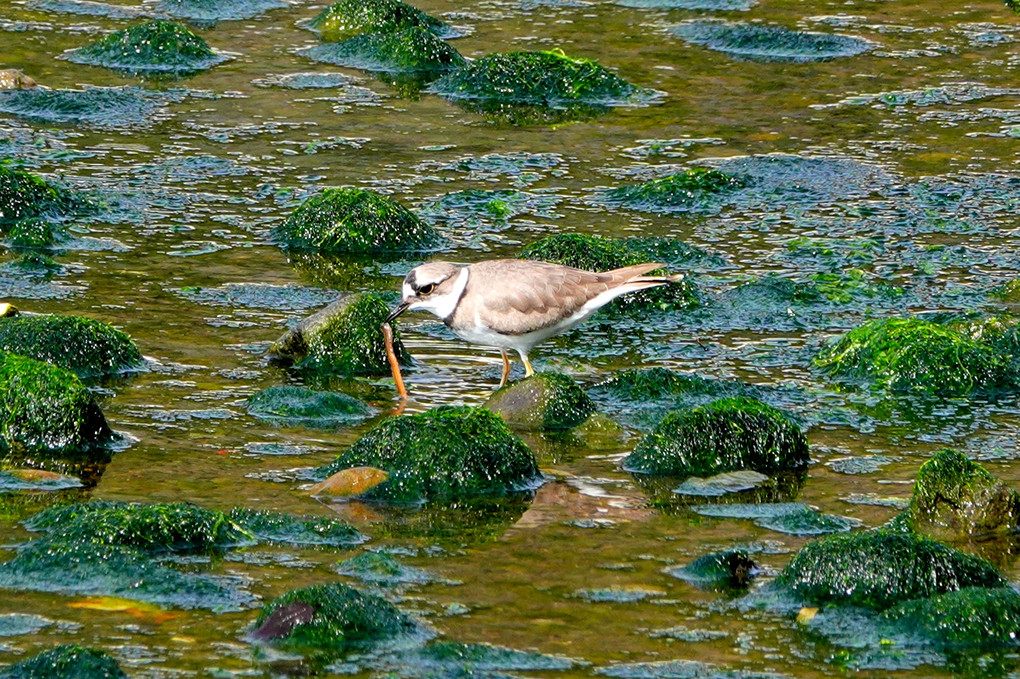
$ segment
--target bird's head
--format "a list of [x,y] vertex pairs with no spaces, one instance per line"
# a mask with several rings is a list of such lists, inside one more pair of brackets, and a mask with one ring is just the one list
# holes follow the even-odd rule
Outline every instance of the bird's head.
[[405,277],[402,288],[402,300],[387,317],[386,322],[390,322],[407,310],[423,310],[431,312],[443,320],[452,314],[466,286],[468,274],[467,268],[446,262],[430,262],[414,268]]

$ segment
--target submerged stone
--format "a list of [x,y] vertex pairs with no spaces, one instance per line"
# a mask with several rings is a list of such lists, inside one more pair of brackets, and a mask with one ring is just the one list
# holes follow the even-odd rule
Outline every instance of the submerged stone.
[[995,533],[1014,532],[1020,529],[1020,495],[1007,484],[996,479],[982,466],[968,459],[963,453],[948,448],[938,452],[919,469],[906,519],[912,530],[936,539],[948,540],[979,539],[986,538]]
[[333,462],[317,471],[318,476],[325,477],[350,467],[371,466],[389,472],[387,480],[366,492],[362,498],[402,503],[438,502],[457,500],[480,495],[506,495],[535,488],[541,477],[533,454],[496,414],[482,408],[442,406],[420,414],[388,418],[367,433]]
[[337,655],[348,651],[369,649],[382,643],[418,633],[420,628],[414,621],[383,598],[362,592],[345,584],[333,583],[294,590],[266,604],[254,624],[250,635],[254,640],[271,644],[285,650],[314,655]]
[[[657,261],[646,248],[647,242],[643,239],[618,239],[600,236],[577,234],[556,234],[530,244],[521,251],[519,258],[552,262],[589,271],[601,272],[641,263]],[[610,302],[607,309],[645,311],[655,309],[670,311],[691,309],[699,306],[699,298],[694,284],[685,279],[624,295]],[[665,273],[658,269],[648,275]]]
[[911,599],[926,598],[968,587],[995,588],[1005,586],[1005,581],[988,562],[953,549],[941,543],[909,533],[900,533],[884,530],[835,535],[810,542],[802,548],[776,578],[775,585],[791,590],[794,595],[816,604],[846,604],[880,610]]
[[455,101],[494,102],[504,104],[520,104],[556,108],[578,105],[618,106],[648,103],[659,95],[652,90],[637,87],[609,71],[593,60],[567,57],[561,50],[536,52],[516,52],[489,54],[473,61],[463,68],[447,75],[432,84],[429,91]]
[[910,601],[884,612],[883,618],[894,623],[895,629],[908,636],[921,636],[929,642],[946,649],[973,648],[977,649],[1014,648],[1020,645],[1020,594],[1008,587],[990,588],[971,587],[926,599]]
[[371,191],[354,188],[338,188],[327,190],[306,200],[281,224],[273,228],[271,235],[275,243],[288,250],[309,250],[323,254],[401,252],[418,252],[436,249],[444,240],[434,229],[397,201]]
[[726,472],[706,478],[694,476],[688,478],[679,486],[672,491],[678,495],[693,496],[716,497],[753,489],[769,482],[769,476],[751,470],[739,470],[741,471]]
[[467,643],[444,641],[431,643],[380,658],[379,668],[400,677],[489,677],[493,679],[506,676],[503,672],[532,672],[566,670],[583,663],[561,656],[554,656],[481,643]]
[[681,24],[672,29],[675,35],[688,42],[726,53],[738,58],[756,61],[809,62],[856,55],[871,50],[875,45],[860,37],[811,32],[795,31],[777,26],[709,21],[693,21]]
[[281,0],[161,0],[155,4],[155,8],[172,17],[194,21],[212,23],[222,21],[247,19],[259,16],[270,10],[289,7],[288,3]]
[[52,90],[39,88],[24,90],[0,91],[0,112],[44,123],[57,123],[80,124],[100,128],[119,128],[143,126],[152,122],[170,99],[166,94],[160,95],[135,87],[116,87],[112,88],[86,87],[81,90]]
[[323,545],[337,547],[351,547],[365,542],[368,538],[348,523],[335,518],[308,516],[296,516],[279,512],[235,507],[228,515],[230,520],[259,539],[277,543],[296,545]]
[[803,468],[807,465],[809,457],[807,440],[799,427],[778,410],[755,399],[737,397],[717,400],[705,405],[670,413],[653,432],[646,436],[624,462],[624,468],[631,472],[675,476],[703,476],[729,471],[748,469],[768,474]]
[[894,318],[869,321],[823,349],[814,360],[815,365],[840,378],[869,379],[878,387],[895,392],[909,392],[945,396],[965,395],[972,392],[1014,388],[1020,383],[1010,356],[951,328],[916,318]]
[[101,321],[76,316],[38,315],[32,314],[0,319],[0,350],[48,362],[72,372],[82,378],[141,370],[145,361],[130,336]]
[[13,69],[0,70],[0,90],[27,89],[32,89],[38,87],[36,81],[19,70]]
[[338,574],[354,578],[363,582],[390,586],[401,584],[426,584],[436,580],[435,576],[425,570],[405,565],[392,556],[383,552],[366,552],[340,562],[336,565],[335,570]]
[[616,4],[628,7],[648,9],[674,9],[720,11],[746,11],[756,4],[758,0],[616,0]]
[[748,586],[752,577],[758,572],[759,568],[746,550],[728,550],[704,555],[683,566],[666,568],[664,573],[696,585],[710,585],[734,588],[744,588]]
[[[381,297],[370,293],[358,293],[343,298],[304,320],[286,333],[271,346],[268,353],[275,360],[285,365],[292,365],[299,371],[326,374],[371,375],[390,375],[381,325],[389,314],[389,307]],[[394,352],[403,365],[409,364],[409,357],[394,326]]]
[[556,373],[542,372],[504,387],[495,392],[482,406],[497,414],[513,427],[529,430],[559,430],[572,428],[582,422],[595,412],[594,403],[584,390],[569,376]]
[[204,40],[182,25],[174,22],[156,20],[115,32],[87,46],[66,52],[65,58],[76,63],[99,66],[142,74],[183,74],[196,72],[210,67],[228,58],[211,50]]
[[684,171],[632,185],[620,187],[606,192],[605,199],[608,203],[622,206],[637,210],[679,212],[697,212],[713,204],[716,196],[727,193],[745,186],[746,180],[713,169],[693,168]]
[[113,434],[91,393],[73,373],[45,362],[0,351],[0,453],[31,453],[37,458],[41,455],[58,455],[91,450],[111,441]]
[[0,679],[127,679],[128,675],[123,672],[114,658],[104,651],[75,645],[60,645],[29,658],[0,669]]
[[[47,221],[54,220],[65,220],[94,211],[94,207],[86,200],[78,196],[73,192],[49,182],[28,172],[16,169],[0,164],[0,233],[8,236],[19,222],[40,219]],[[49,245],[52,241],[51,237],[48,242],[42,244]]]
[[680,373],[663,367],[652,367],[620,371],[592,388],[592,393],[605,394],[621,399],[633,401],[645,401],[676,397],[705,396],[716,398],[738,396],[753,396],[756,391],[753,386],[737,382],[713,380],[689,373]]
[[391,33],[408,28],[417,27],[430,31],[440,37],[453,37],[455,33],[453,27],[400,0],[342,0],[321,11],[310,23],[310,27],[319,33],[321,40],[332,42],[343,40],[365,33]]
[[428,74],[436,78],[440,73],[462,67],[466,62],[457,50],[431,32],[420,27],[410,27],[397,32],[366,33],[334,43],[319,45],[300,52],[305,56],[323,62],[358,69],[395,74]]
[[270,387],[250,397],[247,402],[247,410],[252,416],[276,425],[289,426],[301,426],[317,428],[330,428],[350,425],[361,421],[375,413],[375,409],[359,400],[341,393],[317,391],[299,386],[284,385]]

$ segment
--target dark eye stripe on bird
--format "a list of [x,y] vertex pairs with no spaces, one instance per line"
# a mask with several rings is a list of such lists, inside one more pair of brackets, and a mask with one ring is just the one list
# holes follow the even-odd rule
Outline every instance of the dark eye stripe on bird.
[[430,262],[411,270],[404,279],[404,297],[387,318],[387,323],[408,310],[426,310],[438,316],[455,334],[469,342],[499,348],[504,362],[501,386],[505,385],[510,369],[507,350],[514,350],[519,354],[529,376],[534,373],[527,355],[535,345],[578,325],[603,306],[620,295],[677,281],[682,278],[682,274],[667,276],[646,276],[648,272],[663,267],[662,263],[643,263],[605,272],[596,273],[541,261],[499,259],[462,266],[446,262]]

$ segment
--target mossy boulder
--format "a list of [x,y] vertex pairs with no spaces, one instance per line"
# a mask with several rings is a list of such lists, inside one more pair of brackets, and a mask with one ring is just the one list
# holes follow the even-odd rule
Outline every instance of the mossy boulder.
[[58,224],[42,217],[33,217],[14,222],[6,231],[7,242],[14,249],[36,249],[51,248],[67,238],[66,231]]
[[982,466],[968,459],[963,453],[950,449],[945,449],[938,452],[919,469],[910,506],[906,509],[908,525],[916,532],[941,540],[982,539],[996,533],[1016,532],[1020,527],[1020,493],[994,477]]
[[113,434],[91,393],[73,373],[53,365],[30,358],[0,351],[0,452],[52,456],[87,451],[107,443],[112,439]]
[[414,503],[452,501],[482,495],[505,495],[532,489],[541,479],[533,453],[507,426],[499,416],[484,408],[444,406],[420,414],[388,418],[367,433],[333,462],[317,471],[317,476],[324,478],[344,469],[365,466],[376,467],[389,473],[387,480],[367,491],[362,497],[366,499],[400,503]]
[[1011,357],[957,330],[925,320],[913,318],[896,318],[869,321],[823,349],[814,360],[815,365],[839,378],[871,380],[877,388],[892,391],[944,396],[957,396],[979,391],[990,391],[1016,388],[1018,380]]
[[874,530],[858,533],[838,534],[810,542],[802,548],[776,578],[775,584],[812,603],[852,605],[879,610],[913,599],[927,598],[969,587],[997,588],[1007,583],[990,564],[982,559],[962,553],[942,543],[913,534],[883,530]]
[[225,57],[214,52],[203,39],[181,24],[169,21],[155,20],[115,32],[87,46],[70,51],[65,55],[69,61],[144,74],[166,73],[171,74],[182,74],[200,71],[225,60]]
[[425,29],[441,37],[450,37],[454,35],[454,29],[449,25],[413,6],[398,0],[342,0],[322,10],[311,22],[310,27],[317,32],[322,40],[332,42],[344,40],[366,33],[391,33],[413,27]]
[[103,651],[76,645],[60,645],[29,658],[0,669],[0,679],[126,679],[128,675],[123,672],[114,658]]
[[638,445],[624,461],[624,468],[635,473],[677,476],[706,476],[723,472],[750,469],[767,475],[804,468],[809,460],[808,443],[801,429],[780,411],[755,399],[743,397],[717,399],[703,406],[672,412],[649,434]]
[[365,650],[384,642],[419,633],[419,624],[381,597],[365,593],[345,584],[331,583],[294,590],[266,604],[254,624],[250,636],[254,641],[269,643],[282,649],[313,655],[341,655],[347,651]]
[[463,68],[439,79],[430,87],[430,91],[455,101],[494,102],[504,104],[518,104],[556,108],[578,105],[612,106],[643,103],[651,100],[657,95],[653,91],[635,86],[611,72],[593,60],[567,57],[560,49],[550,51],[494,53],[478,58]]
[[667,568],[664,572],[672,576],[696,585],[729,588],[746,588],[752,577],[759,569],[757,565],[746,550],[734,549],[706,554],[683,566]]
[[359,422],[375,413],[375,409],[362,401],[342,393],[317,391],[293,385],[281,385],[267,388],[250,397],[247,401],[247,411],[254,417],[277,425],[331,428],[349,425]]
[[0,350],[48,362],[70,371],[83,378],[140,370],[144,363],[143,357],[129,335],[101,321],[75,316],[25,314],[0,319]]
[[[381,326],[390,311],[386,302],[376,294],[358,293],[343,298],[304,320],[286,333],[269,348],[269,355],[278,363],[289,365],[302,372],[350,375],[390,375]],[[410,360],[394,325],[394,351],[401,363],[406,365]]]
[[895,628],[904,635],[922,637],[942,649],[978,649],[1015,648],[1020,645],[1020,594],[1008,587],[994,588],[970,587],[930,598],[905,602],[883,613],[883,618],[893,623]]
[[692,168],[687,170],[637,184],[625,186],[610,190],[605,195],[607,202],[639,210],[662,211],[694,211],[704,208],[718,195],[729,193],[746,185],[746,180],[713,169],[699,168]]
[[321,254],[407,252],[418,252],[434,250],[444,243],[443,238],[430,226],[395,200],[368,190],[353,188],[338,188],[327,190],[306,200],[281,224],[273,228],[271,236],[275,243],[286,249],[315,251]]
[[[578,234],[558,234],[541,239],[525,247],[518,258],[553,262],[589,271],[601,272],[641,263],[658,261],[654,254],[645,249],[645,240],[618,239],[599,236]],[[607,307],[618,311],[629,310],[644,312],[651,309],[668,310],[685,310],[697,307],[700,301],[694,284],[685,279],[664,285],[624,295],[612,301]],[[665,270],[655,270],[648,275],[665,274]]]
[[426,29],[418,27],[410,27],[399,31],[361,34],[336,43],[329,43],[304,50],[304,55],[317,60],[342,66],[392,74],[405,74],[437,77],[440,73],[462,67],[466,62],[456,49]]
[[496,392],[482,405],[500,416],[513,427],[528,430],[559,430],[572,428],[582,422],[595,412],[595,405],[585,391],[570,377],[562,374],[543,372],[504,387]]
[[18,170],[0,164],[0,232],[6,236],[18,221],[42,217],[46,221],[67,219],[79,214],[85,214],[94,210],[93,205],[70,190],[60,187],[26,171]]

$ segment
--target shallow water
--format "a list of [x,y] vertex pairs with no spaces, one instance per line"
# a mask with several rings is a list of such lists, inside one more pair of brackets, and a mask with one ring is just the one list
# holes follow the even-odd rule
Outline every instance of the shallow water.
[[[267,231],[306,197],[328,186],[356,185],[386,192],[428,215],[455,245],[436,256],[464,262],[506,255],[552,232],[678,237],[715,255],[690,265],[707,303],[697,311],[638,319],[600,318],[535,350],[535,367],[564,371],[590,386],[620,369],[656,365],[761,385],[766,400],[791,410],[809,429],[813,463],[794,501],[874,527],[894,516],[925,456],[947,444],[964,449],[1004,480],[1020,481],[1020,404],[1014,395],[995,402],[951,401],[924,415],[907,402],[893,408],[862,393],[839,393],[809,366],[821,343],[870,317],[913,312],[997,309],[986,291],[1020,275],[1020,19],[997,1],[964,4],[766,0],[741,11],[632,8],[608,2],[424,1],[417,5],[469,33],[451,43],[468,58],[499,50],[561,48],[570,55],[594,58],[633,83],[666,93],[662,101],[581,122],[519,127],[471,113],[430,94],[408,99],[369,74],[316,63],[295,53],[318,39],[295,24],[321,8],[301,0],[256,16],[195,27],[211,46],[236,58],[185,80],[142,80],[56,58],[124,24],[124,6],[6,1],[1,3],[2,68],[19,68],[49,88],[142,86],[116,96],[136,109],[75,122],[24,116],[0,99],[0,156],[102,197],[112,207],[103,217],[73,226],[75,239],[54,255],[62,269],[33,277],[0,263],[0,297],[28,311],[87,314],[130,332],[150,362],[150,371],[100,386],[110,424],[133,441],[110,462],[90,497],[115,500],[190,501],[218,510],[238,506],[350,518],[373,540],[355,550],[258,547],[213,562],[209,572],[244,576],[252,593],[267,599],[299,586],[335,580],[334,563],[368,549],[394,548],[403,563],[433,571],[437,580],[383,590],[456,642],[485,642],[574,658],[572,669],[525,669],[526,676],[721,676],[688,664],[606,668],[617,663],[696,661],[727,669],[812,677],[855,666],[863,676],[940,676],[952,674],[939,657],[858,655],[776,612],[734,609],[728,595],[699,589],[662,571],[714,550],[756,542],[765,572],[780,568],[806,539],[761,527],[753,519],[705,516],[678,502],[664,510],[619,464],[656,416],[603,402],[627,429],[556,437],[526,435],[549,479],[523,513],[514,510],[486,529],[453,525],[440,535],[401,538],[379,527],[370,510],[321,504],[305,495],[296,468],[324,465],[372,424],[332,431],[277,427],[247,415],[243,400],[261,389],[289,381],[260,355],[287,327],[338,294],[359,290],[397,291],[402,274],[421,259],[292,260],[267,241]],[[54,624],[16,618],[18,633],[0,637],[0,664],[69,641],[109,649],[133,676],[193,674],[268,676],[277,670],[239,638],[256,613],[83,609],[74,597],[4,591],[0,614],[35,614]],[[435,319],[408,315],[401,326],[417,366],[405,376],[413,395],[408,411],[484,400],[499,379],[499,354],[457,342]],[[671,29],[682,22],[707,17],[858,36],[874,44],[865,54],[807,63],[745,61],[679,39]],[[701,210],[664,214],[605,206],[599,190],[669,173],[691,162],[749,173],[758,187]],[[769,273],[803,282],[825,275],[857,287],[813,302],[791,302],[767,283],[737,287]],[[487,216],[446,193],[517,190],[506,215]],[[0,545],[25,540],[29,533],[10,520],[0,521]],[[375,405],[390,411],[388,380],[376,380]],[[1020,572],[1008,559],[999,564],[1014,583]]]

